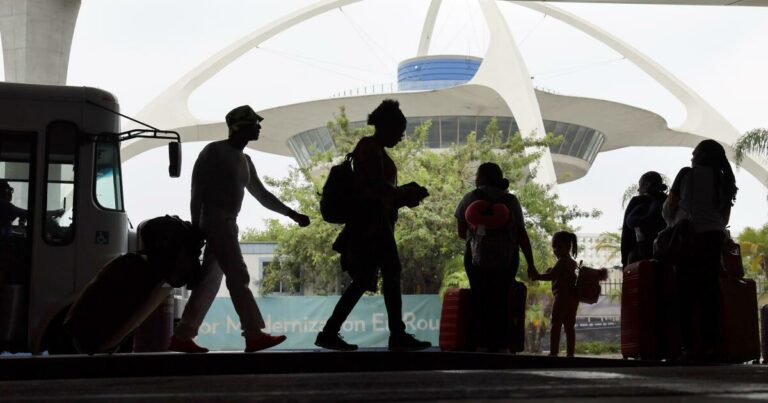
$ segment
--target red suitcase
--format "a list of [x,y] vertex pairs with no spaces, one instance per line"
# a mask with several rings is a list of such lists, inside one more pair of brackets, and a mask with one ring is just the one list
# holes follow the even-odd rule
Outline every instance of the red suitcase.
[[470,323],[472,311],[471,298],[471,291],[467,289],[450,288],[445,291],[443,302],[440,323],[439,344],[442,351],[467,351],[470,347]]
[[527,287],[521,282],[513,281],[512,288],[510,294],[510,308],[509,312],[510,316],[508,331],[509,348],[510,352],[515,353],[524,351],[525,347],[525,328],[526,320],[525,316],[527,304]]
[[624,358],[636,358],[650,360],[669,359],[676,358],[680,351],[680,336],[675,297],[675,277],[671,267],[649,260],[645,260],[628,265],[623,272],[621,315],[621,351]]
[[720,278],[719,319],[718,327],[719,331],[718,354],[720,360],[724,362],[739,363],[760,359],[760,344],[758,324],[758,314],[756,284],[752,279]]

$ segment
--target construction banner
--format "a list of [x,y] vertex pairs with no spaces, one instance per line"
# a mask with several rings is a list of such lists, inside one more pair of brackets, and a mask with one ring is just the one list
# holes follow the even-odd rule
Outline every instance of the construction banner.
[[[285,349],[313,349],[316,335],[323,327],[340,296],[267,296],[256,298],[266,325],[265,332],[273,334],[284,334],[289,338],[276,348]],[[363,296],[342,327],[341,335],[350,343],[357,344],[361,347],[386,347],[389,336],[386,311],[383,296]],[[239,319],[229,298],[219,296],[214,302],[199,330],[197,341],[212,350],[228,351],[242,350],[244,346]],[[441,301],[438,295],[403,295],[403,320],[406,325],[406,331],[414,334],[418,339],[430,341],[436,346],[438,341],[441,306]]]

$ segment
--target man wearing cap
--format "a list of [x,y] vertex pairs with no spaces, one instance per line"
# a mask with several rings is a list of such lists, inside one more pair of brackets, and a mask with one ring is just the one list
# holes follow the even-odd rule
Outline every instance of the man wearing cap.
[[12,224],[14,220],[19,219],[21,224],[27,219],[27,211],[16,206],[12,202],[14,190],[10,185],[7,180],[0,179],[0,238],[9,238],[12,234]]
[[169,345],[169,350],[192,353],[209,351],[193,342],[199,328],[219,289],[223,275],[235,309],[241,321],[241,330],[246,342],[245,352],[254,352],[275,346],[286,339],[285,335],[273,336],[262,331],[265,324],[254,297],[249,287],[250,277],[240,249],[236,219],[241,207],[245,188],[266,208],[289,217],[302,227],[309,225],[309,218],[289,208],[266,189],[259,179],[251,159],[243,151],[248,142],[258,140],[263,118],[246,105],[234,109],[226,115],[226,122],[229,128],[229,139],[209,143],[199,154],[193,169],[191,189],[191,215],[193,225],[201,229],[207,241],[203,263],[203,279],[193,290]]

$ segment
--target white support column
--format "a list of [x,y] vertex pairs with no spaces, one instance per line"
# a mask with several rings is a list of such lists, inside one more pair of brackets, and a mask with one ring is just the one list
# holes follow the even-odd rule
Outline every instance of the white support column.
[[424,23],[417,53],[418,57],[425,56],[428,54],[437,17],[441,6],[442,0],[431,0],[431,2]]
[[[489,46],[484,59],[478,71],[469,84],[483,85],[496,91],[506,103],[510,109],[520,129],[521,135],[526,138],[540,138],[546,134],[539,106],[527,67],[517,46],[506,22],[499,10],[495,0],[478,0],[488,25],[490,36]],[[536,170],[537,174],[533,181],[542,184],[556,186],[557,180],[550,151],[546,149],[537,165],[530,167]]]
[[58,85],[65,85],[67,76],[70,51],[75,24],[80,6],[80,0],[0,0],[0,37],[2,41],[5,81],[24,83]]

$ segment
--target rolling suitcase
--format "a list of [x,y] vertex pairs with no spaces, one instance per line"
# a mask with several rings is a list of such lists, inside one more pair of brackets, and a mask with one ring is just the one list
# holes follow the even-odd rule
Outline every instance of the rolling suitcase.
[[648,360],[675,359],[680,353],[680,336],[675,294],[675,278],[671,267],[651,260],[644,260],[628,265],[623,272],[621,315],[621,353],[624,358],[636,358]]
[[719,328],[718,357],[722,362],[740,363],[760,359],[760,344],[758,324],[758,315],[756,285],[753,280],[728,277],[720,279],[719,317],[718,330]]
[[144,256],[136,253],[131,253],[117,257],[109,262],[85,288],[70,309],[64,323],[65,328],[71,336],[74,346],[79,352],[88,354],[113,352],[118,348],[125,338],[133,332],[165,299],[172,289],[163,286],[164,282],[160,273],[152,269]]
[[470,349],[470,325],[472,310],[471,293],[470,289],[448,288],[444,295],[440,323],[439,344],[442,351],[466,351]]
[[525,317],[527,302],[527,287],[521,282],[513,281],[512,288],[510,294],[510,316],[508,332],[509,340],[509,351],[513,353],[521,352],[525,350],[525,331],[526,317]]

